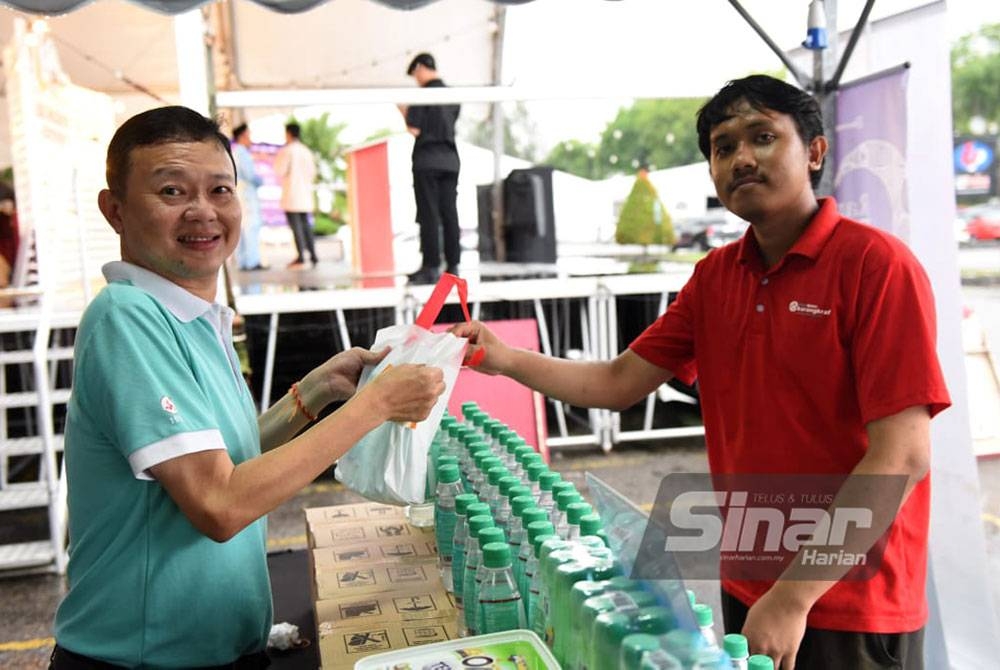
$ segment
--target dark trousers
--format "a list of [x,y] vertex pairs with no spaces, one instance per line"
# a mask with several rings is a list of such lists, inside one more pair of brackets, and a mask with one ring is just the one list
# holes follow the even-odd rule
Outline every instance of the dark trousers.
[[[924,628],[914,632],[890,634],[838,631],[807,627],[796,657],[795,667],[811,670],[881,670],[885,669],[902,670],[923,670],[923,648]],[[726,632],[738,632],[742,630],[749,609],[738,599],[722,590],[722,610]]]
[[[53,651],[50,660],[49,670],[125,670],[124,666],[120,666],[108,663],[72,652],[57,645]],[[194,668],[191,670],[262,670],[270,665],[270,660],[265,652],[261,651],[256,653],[243,656],[228,664],[201,668]]]
[[422,256],[422,264],[423,268],[439,269],[441,252],[440,237],[443,233],[445,261],[449,269],[455,270],[460,262],[461,251],[459,238],[460,232],[456,204],[458,173],[439,170],[414,170],[413,175],[414,190],[417,208],[417,221],[420,227],[420,245]]
[[308,216],[308,212],[287,212],[286,210],[285,214],[293,233],[297,254],[297,261],[301,262],[305,260],[305,253],[308,252],[313,263],[317,262],[317,256],[315,250],[314,237],[312,229],[309,224]]

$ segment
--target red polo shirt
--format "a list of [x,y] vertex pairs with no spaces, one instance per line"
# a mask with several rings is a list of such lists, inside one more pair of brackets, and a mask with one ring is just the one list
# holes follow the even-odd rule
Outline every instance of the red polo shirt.
[[[741,240],[711,253],[697,265],[692,277],[667,311],[629,346],[636,354],[690,384],[697,377],[705,424],[709,464],[713,473],[849,473],[867,450],[866,424],[916,405],[927,405],[932,416],[951,404],[936,355],[934,302],[929,282],[917,260],[900,240],[873,227],[839,216],[834,198],[827,198],[794,246],[773,268],[765,269],[752,229]],[[927,615],[925,588],[930,489],[929,475],[916,486],[892,524],[880,571],[871,580],[838,582],[819,600],[809,614],[808,625],[815,628],[889,633],[914,631],[924,625]],[[771,586],[766,582],[739,582],[723,579],[723,588],[750,606]]]

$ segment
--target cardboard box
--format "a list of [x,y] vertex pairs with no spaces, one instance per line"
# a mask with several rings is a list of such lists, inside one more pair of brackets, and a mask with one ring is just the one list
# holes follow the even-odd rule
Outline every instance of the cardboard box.
[[368,595],[378,593],[441,589],[441,584],[436,559],[417,560],[412,562],[396,564],[373,564],[339,569],[315,570],[316,600],[341,599],[358,595]]
[[454,618],[458,615],[452,594],[440,589],[430,589],[373,594],[369,596],[349,597],[333,600],[320,600],[315,603],[315,610],[317,626],[328,624],[338,629],[346,625],[360,625],[362,618],[367,625],[381,621],[415,621],[440,618]]
[[370,502],[355,504],[330,506],[326,507],[310,508],[305,510],[307,525],[342,523],[355,523],[360,521],[386,519],[398,519],[405,520],[405,507],[388,505]]
[[437,558],[436,544],[432,539],[413,539],[385,538],[380,541],[368,543],[341,545],[311,549],[314,571],[375,563],[403,563]]
[[392,519],[368,519],[351,523],[326,523],[310,524],[308,528],[309,548],[339,547],[351,544],[361,544],[394,539],[402,541],[419,540],[434,541],[434,528],[419,528],[409,525],[404,518],[394,518]]
[[367,655],[450,640],[458,638],[457,624],[454,616],[413,622],[360,622],[356,625],[334,626],[328,623],[319,625],[319,648],[322,670],[353,670],[355,663]]

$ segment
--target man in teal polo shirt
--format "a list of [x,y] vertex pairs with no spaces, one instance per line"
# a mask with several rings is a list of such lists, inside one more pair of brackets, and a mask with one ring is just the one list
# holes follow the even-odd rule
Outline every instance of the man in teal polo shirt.
[[[70,535],[69,590],[56,615],[52,668],[258,668],[267,666],[266,645],[272,615],[266,559],[266,514],[313,480],[367,432],[386,420],[419,421],[427,415],[444,387],[440,370],[419,366],[396,366],[355,394],[360,369],[381,356],[358,348],[338,354],[308,374],[268,411],[258,418],[232,345],[232,310],[215,302],[219,268],[238,243],[240,227],[235,172],[228,141],[214,122],[184,107],[164,107],[134,116],[117,131],[108,149],[107,188],[99,196],[99,208],[120,237],[122,259],[103,268],[109,284],[86,310],[77,333],[73,391],[68,410],[65,453],[69,488]],[[347,400],[340,409],[295,437],[330,401]]]

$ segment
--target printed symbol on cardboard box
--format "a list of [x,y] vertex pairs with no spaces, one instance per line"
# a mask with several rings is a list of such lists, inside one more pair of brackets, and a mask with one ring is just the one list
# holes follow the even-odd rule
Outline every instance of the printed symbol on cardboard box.
[[403,633],[408,646],[415,646],[450,640],[445,626],[420,626],[418,627],[403,627]]
[[405,582],[426,581],[427,577],[422,567],[414,566],[402,566],[398,567],[388,567],[389,580],[393,582]]
[[361,549],[349,550],[341,552],[336,552],[336,557],[338,562],[346,562],[364,560],[371,558],[369,550],[366,547]]
[[347,619],[368,616],[380,615],[382,612],[381,608],[377,600],[371,600],[367,601],[361,601],[345,604],[339,606],[342,619]]
[[409,613],[416,613],[430,611],[436,609],[436,604],[430,595],[417,595],[414,596],[394,598],[394,604],[398,612],[402,614]]
[[428,550],[431,555],[437,555],[437,550],[436,543],[434,542],[427,542],[426,546],[428,547]]
[[385,518],[385,516],[398,513],[398,508],[393,506],[373,506],[369,508],[369,516]]
[[395,537],[409,534],[404,523],[399,523],[397,524],[385,524],[376,526],[376,533],[377,537]]
[[457,609],[457,603],[453,593],[447,590],[446,594],[450,605],[453,609]]
[[326,513],[326,519],[333,519],[354,518],[356,515],[354,510],[345,509],[338,507],[333,510]]
[[338,587],[343,588],[351,588],[368,586],[376,583],[374,571],[370,570],[354,570],[337,573],[337,579]]
[[346,653],[351,654],[368,653],[373,651],[388,650],[391,648],[388,635],[385,629],[367,631],[352,633],[345,636],[345,641]]
[[334,540],[354,540],[365,539],[365,531],[363,526],[354,526],[345,528],[332,530],[332,536]]
[[384,557],[391,558],[411,557],[416,555],[414,544],[395,544],[397,545],[386,546],[381,548],[381,551]]

